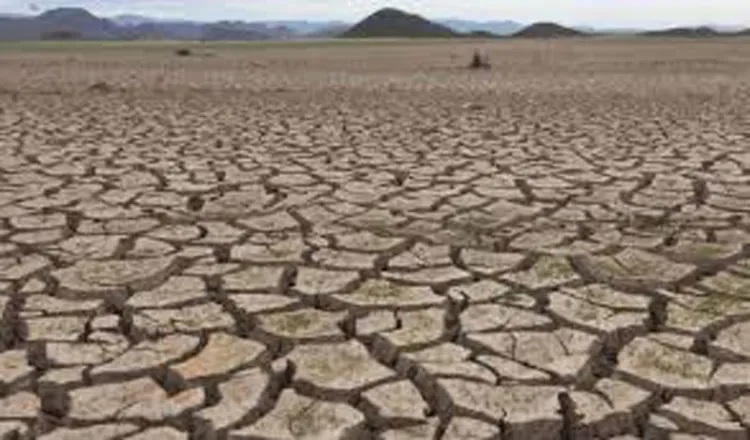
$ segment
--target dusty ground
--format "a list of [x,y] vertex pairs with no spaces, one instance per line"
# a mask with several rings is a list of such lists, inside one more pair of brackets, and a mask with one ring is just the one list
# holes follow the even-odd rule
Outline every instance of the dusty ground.
[[[196,56],[178,59],[169,45],[0,48],[0,254],[0,438],[81,439],[497,439],[690,438],[747,439],[750,422],[750,49],[747,39],[704,42],[597,40],[589,41],[288,46],[240,45],[198,47]],[[487,51],[495,67],[490,73],[461,70],[476,45]]]

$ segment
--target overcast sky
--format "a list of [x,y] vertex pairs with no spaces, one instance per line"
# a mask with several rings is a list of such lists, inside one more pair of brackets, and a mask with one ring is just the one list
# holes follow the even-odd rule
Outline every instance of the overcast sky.
[[[62,6],[82,6],[99,15],[133,13],[159,17],[209,20],[226,19],[258,20],[281,19],[341,20],[355,21],[384,6],[397,7],[432,18],[460,18],[480,20],[554,21],[570,25],[590,24],[600,26],[661,26],[707,24],[750,25],[750,1],[746,0],[394,0],[388,1],[366,0],[121,0],[82,0],[78,1],[50,0],[38,0],[34,3],[42,10]],[[30,1],[0,0],[0,12],[30,12]]]

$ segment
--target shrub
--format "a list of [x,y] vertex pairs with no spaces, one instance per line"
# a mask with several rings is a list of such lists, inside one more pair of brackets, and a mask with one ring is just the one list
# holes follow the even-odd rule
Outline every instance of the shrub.
[[469,65],[469,69],[488,69],[491,67],[487,58],[483,58],[479,52],[480,51],[475,51],[472,58],[471,62]]
[[113,87],[109,84],[103,81],[99,81],[89,86],[87,90],[91,92],[106,93],[110,93],[114,91],[114,87]]
[[182,48],[175,51],[175,52],[177,56],[185,57],[190,56],[192,55],[192,51],[190,49],[186,48]]

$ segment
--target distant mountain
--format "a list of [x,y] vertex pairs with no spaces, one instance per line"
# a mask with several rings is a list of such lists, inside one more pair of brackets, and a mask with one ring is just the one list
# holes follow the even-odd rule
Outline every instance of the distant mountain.
[[94,39],[105,40],[119,38],[117,25],[110,21],[96,17],[83,8],[60,8],[45,12],[35,17],[10,17],[0,18],[0,40],[29,40],[52,39]]
[[60,8],[47,11],[35,17],[0,17],[0,41],[56,39],[61,40],[79,39],[90,40],[119,40],[152,39],[225,41],[230,40],[242,41],[290,38],[295,35],[294,31],[284,26],[270,26],[264,23],[250,23],[239,21],[223,21],[211,23],[202,23],[186,21],[163,21],[147,17],[134,15],[123,15],[110,19],[99,18],[82,8]]
[[108,20],[97,17],[92,14],[85,9],[81,8],[59,8],[42,13],[33,20],[41,27],[41,37],[62,33],[74,33],[78,35],[80,39],[92,39],[101,40],[118,38],[118,28],[116,24]]
[[163,20],[161,20],[145,16],[132,14],[125,14],[121,15],[117,15],[108,19],[119,26],[137,26],[142,24],[149,23],[159,22]]
[[283,27],[289,29],[298,35],[306,35],[315,34],[336,28],[341,29],[347,29],[352,24],[340,21],[317,21],[295,20],[274,20],[270,21],[257,22],[272,28],[275,27]]
[[457,33],[448,27],[428,20],[418,15],[409,13],[393,8],[384,8],[372,14],[340,35],[344,38],[388,38],[395,37],[418,38],[435,38],[456,37]]
[[588,34],[575,29],[566,27],[553,22],[537,22],[526,27],[512,35],[513,37],[522,38],[561,38],[583,36],[588,35]]
[[[294,36],[315,36],[319,34],[326,35],[335,29],[341,31],[349,28],[349,23],[337,21],[277,20],[272,21],[240,22],[245,24],[244,28],[255,30],[265,33],[275,38],[290,38]],[[210,23],[182,20],[168,20],[138,15],[119,15],[109,19],[122,27],[146,29],[150,34],[155,31],[170,38],[177,39],[190,39],[199,38],[195,31]]]
[[267,40],[272,38],[270,35],[252,27],[243,22],[239,22],[221,21],[221,22],[206,24],[202,30],[202,39],[210,41],[240,41]]
[[319,29],[319,30],[302,35],[306,38],[315,39],[319,39],[334,38],[338,37],[349,29],[352,25],[344,24],[335,24],[328,27]]
[[723,35],[722,33],[708,26],[703,26],[694,28],[688,27],[678,27],[661,30],[649,31],[640,33],[641,36],[656,37],[680,37],[701,38],[714,37]]
[[33,18],[20,18],[2,17],[0,20],[0,41],[12,41],[33,40],[37,40],[41,39],[41,27]]
[[452,29],[456,32],[463,33],[469,33],[482,31],[491,33],[497,35],[510,35],[521,30],[524,26],[523,24],[513,21],[478,21],[455,19],[444,19],[442,20],[437,20],[437,22]]
[[229,21],[207,22],[156,18],[137,14],[123,14],[108,18],[98,17],[83,8],[59,8],[44,12],[37,16],[18,14],[0,13],[0,41],[38,40],[43,39],[131,40],[140,39],[195,40],[250,40],[347,37],[351,38],[384,37],[438,38],[464,36],[479,38],[492,38],[498,36],[511,36],[527,38],[550,38],[610,34],[636,34],[646,36],[685,37],[710,37],[720,35],[750,35],[750,30],[735,26],[708,25],[693,27],[680,27],[658,30],[602,28],[583,24],[569,28],[555,23],[535,23],[527,27],[515,21],[479,21],[456,19],[429,20],[421,16],[390,8],[381,9],[355,25],[339,21],[286,20],[262,21]]
[[159,39],[168,40],[199,40],[203,37],[204,24],[191,22],[176,22],[146,22],[133,26],[125,26],[121,27],[120,33],[124,39],[159,40]]

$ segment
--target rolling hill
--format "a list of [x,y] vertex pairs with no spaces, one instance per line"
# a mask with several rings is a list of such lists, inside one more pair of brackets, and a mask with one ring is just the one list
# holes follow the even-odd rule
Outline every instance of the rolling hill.
[[537,22],[526,27],[512,35],[512,37],[519,38],[560,38],[577,37],[590,35],[575,29],[570,28],[551,22]]
[[256,22],[234,21],[205,22],[174,20],[162,20],[136,15],[120,15],[109,19],[97,17],[84,8],[57,8],[45,12],[37,16],[24,16],[0,15],[0,41],[11,41],[53,39],[116,40],[156,39],[221,41],[232,40],[244,41],[276,39],[305,38],[309,34],[320,33],[327,36],[344,29],[340,22],[316,22],[296,21]]
[[719,36],[750,36],[750,29],[709,25],[694,27],[678,27],[658,30],[610,29],[587,26],[566,27],[552,22],[539,22],[526,26],[514,21],[491,20],[479,21],[453,18],[432,20],[393,8],[383,8],[354,25],[338,21],[285,20],[263,21],[221,21],[209,22],[173,19],[169,20],[133,14],[116,15],[110,18],[99,17],[82,8],[69,7],[52,9],[35,16],[0,12],[0,41],[40,40],[45,39],[128,40],[158,39],[192,41],[202,40],[206,41],[329,38],[339,37],[350,38],[445,38],[456,37],[491,38],[506,36],[521,38],[558,38],[610,34],[626,34],[650,37],[682,37],[703,38]]
[[374,13],[338,36],[345,38],[390,38],[394,37],[417,38],[444,38],[455,37],[460,35],[448,27],[428,20],[418,15],[409,13],[393,8],[384,8]]

